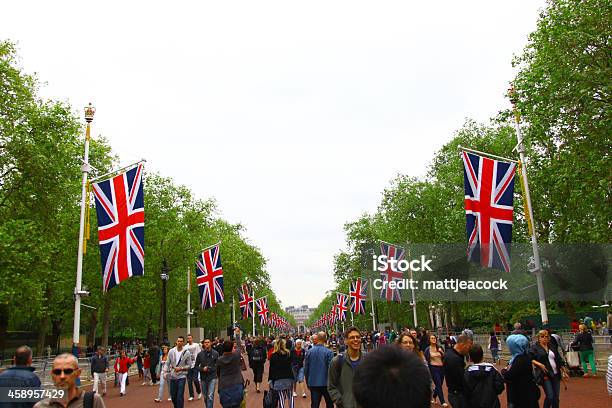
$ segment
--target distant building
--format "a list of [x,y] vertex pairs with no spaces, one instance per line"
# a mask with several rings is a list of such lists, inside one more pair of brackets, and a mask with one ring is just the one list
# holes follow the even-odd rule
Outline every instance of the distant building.
[[285,309],[285,311],[293,316],[296,322],[297,327],[299,332],[305,332],[305,327],[304,322],[311,316],[315,309],[313,308],[309,308],[308,305],[303,305],[298,307],[290,306]]

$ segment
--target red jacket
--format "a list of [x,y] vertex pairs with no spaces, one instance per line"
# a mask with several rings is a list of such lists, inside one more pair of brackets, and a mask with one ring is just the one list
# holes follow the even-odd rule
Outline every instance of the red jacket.
[[115,367],[115,371],[121,373],[127,373],[128,371],[128,364],[132,364],[136,361],[135,360],[134,358],[125,357],[123,358],[118,358],[116,359],[114,367]]
[[150,357],[144,357],[143,362],[143,368],[148,369],[150,368]]

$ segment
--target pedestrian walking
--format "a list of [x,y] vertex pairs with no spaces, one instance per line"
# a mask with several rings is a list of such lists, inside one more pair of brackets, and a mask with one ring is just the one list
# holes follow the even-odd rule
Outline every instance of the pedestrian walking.
[[304,381],[304,367],[305,351],[302,346],[303,342],[301,339],[297,339],[295,344],[295,348],[291,352],[291,363],[293,374],[295,379],[294,384],[293,397],[297,397],[300,392],[302,397],[302,398],[306,398],[306,395]]
[[[355,372],[351,386],[354,393],[356,405],[361,408],[428,408],[431,395],[431,378],[426,367],[418,356],[399,347],[389,345],[381,346],[376,350],[364,355],[363,360]],[[346,407],[344,404],[339,407]]]
[[171,349],[168,354],[168,358],[165,365],[165,371],[167,374],[167,380],[169,380],[170,394],[174,408],[184,408],[184,391],[187,374],[191,367],[192,357],[189,351],[184,346],[184,336],[178,336],[176,342],[176,346]]
[[357,328],[351,327],[346,331],[347,347],[347,352],[344,354],[340,354],[335,357],[330,365],[328,379],[328,390],[331,397],[335,404],[344,408],[355,408],[356,406],[352,386],[354,373],[362,360],[362,353],[360,347],[361,336]]
[[518,408],[539,408],[540,391],[534,380],[533,369],[530,355],[528,354],[529,342],[528,338],[522,334],[512,334],[506,339],[506,343],[512,356],[509,362],[508,368],[502,370],[502,376],[508,385],[507,392],[508,405]]
[[81,375],[81,370],[78,365],[78,360],[73,354],[63,353],[54,358],[51,376],[56,389],[64,391],[63,395],[56,398],[47,398],[35,403],[34,408],[51,408],[60,407],[81,408],[85,407],[98,408],[106,408],[101,396],[93,391],[85,392],[78,387],[77,382],[77,378]]
[[494,330],[490,332],[489,340],[487,348],[490,350],[492,359],[494,364],[498,362],[499,360],[499,353],[500,345],[499,340]]
[[235,328],[235,343],[230,340],[224,341],[222,348],[223,354],[218,357],[217,362],[218,392],[221,404],[223,408],[235,408],[239,407],[244,397],[244,381],[241,371],[241,360],[242,346],[240,332],[240,328]]
[[135,362],[135,358],[129,358],[127,355],[125,350],[120,350],[120,356],[116,359],[114,367],[117,375],[117,380],[120,387],[120,396],[124,396],[126,393],[126,388],[129,366]]
[[255,340],[249,353],[248,354],[249,366],[252,370],[257,394],[261,392],[260,388],[262,382],[264,370],[264,365],[267,358],[267,351],[265,345],[265,340],[262,338],[258,338],[260,339]]
[[145,351],[143,359],[143,381],[142,385],[152,385],[150,371],[151,373],[150,366],[150,355],[149,351]]
[[456,344],[450,349],[445,352],[444,359],[444,365],[445,378],[448,390],[448,399],[452,408],[467,408],[467,403],[465,393],[465,381],[464,377],[465,363],[465,356],[468,355],[473,343],[472,339],[466,335],[462,334],[457,337]]
[[[17,348],[14,355],[14,366],[8,368],[0,374],[0,388],[9,389],[7,388],[16,389],[27,387],[36,389],[41,387],[41,382],[34,372],[34,367],[32,367],[32,351],[30,347],[24,345]],[[3,407],[12,408],[30,408],[35,404],[32,402],[6,402],[1,403]]]
[[537,383],[542,386],[546,396],[544,403],[543,408],[559,408],[560,394],[560,384],[565,373],[564,371],[565,363],[556,348],[550,347],[550,336],[548,330],[541,330],[538,334],[537,341],[531,349],[530,353],[539,373]]
[[333,352],[324,346],[327,338],[325,332],[322,331],[310,337],[314,343],[311,349],[307,351],[304,361],[304,371],[306,383],[311,393],[311,408],[319,408],[321,399],[325,399],[326,404],[326,408],[333,408],[333,402],[330,396],[327,388],[328,380],[328,373],[331,362],[333,358]]
[[101,395],[105,397],[107,390],[106,382],[107,380],[107,375],[109,367],[108,359],[105,355],[106,351],[103,347],[99,346],[95,355],[91,359],[91,373],[94,381],[93,384],[93,392],[99,393],[100,384],[102,389]]
[[436,335],[430,334],[429,346],[425,349],[424,354],[435,388],[432,397],[431,404],[435,404],[436,396],[443,407],[448,407],[444,397],[443,387],[442,387],[444,380],[444,349],[438,343]]
[[152,384],[156,384],[158,380],[158,375],[159,371],[158,368],[160,356],[160,349],[157,345],[157,342],[154,341],[151,347],[149,348],[150,360],[151,380]]
[[596,367],[594,358],[593,339],[591,332],[585,324],[579,324],[579,330],[572,344],[572,348],[580,352],[580,360],[581,360],[585,378],[589,377],[587,362],[591,367],[592,376],[596,376]]
[[144,350],[142,344],[138,344],[136,353],[135,354],[135,358],[137,366],[139,380],[144,378],[143,361],[144,354]]
[[504,389],[504,382],[503,378],[494,365],[483,362],[484,353],[482,347],[475,343],[468,352],[473,365],[469,366],[465,373],[465,387],[467,403],[467,407],[472,408],[499,408],[500,406],[498,395],[502,393]]
[[201,392],[204,396],[205,400],[204,404],[205,408],[213,408],[214,402],[214,393],[217,380],[217,362],[219,355],[217,351],[212,348],[212,343],[210,339],[205,339],[202,344],[202,351],[197,355],[194,367],[195,370],[199,372],[201,384]]
[[294,404],[293,388],[294,376],[292,369],[292,360],[291,353],[286,347],[286,343],[283,338],[279,338],[275,343],[274,350],[270,358],[268,381],[271,390],[278,394],[279,408],[289,407],[293,408]]
[[159,373],[159,381],[158,396],[155,400],[155,402],[161,402],[163,399],[163,394],[164,388],[167,388],[168,400],[171,401],[169,386],[167,375],[165,368],[167,361],[169,351],[169,347],[167,345],[163,345],[161,349],[161,355],[158,362],[157,372]]
[[202,350],[200,344],[193,342],[193,338],[192,334],[187,334],[187,342],[185,347],[190,353],[192,357],[192,363],[191,367],[188,372],[187,377],[187,381],[189,396],[189,401],[194,401],[194,387],[199,401],[202,397],[200,385],[199,375],[198,371],[194,367],[196,358],[200,351]]

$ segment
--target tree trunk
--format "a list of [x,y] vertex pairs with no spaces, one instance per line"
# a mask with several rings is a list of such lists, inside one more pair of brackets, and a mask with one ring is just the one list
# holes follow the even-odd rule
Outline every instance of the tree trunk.
[[101,342],[102,347],[108,347],[109,329],[110,316],[111,296],[109,291],[104,296],[103,322],[103,332]]
[[48,313],[46,313],[42,320],[39,328],[38,335],[37,344],[35,352],[35,356],[42,357],[44,354],[44,349],[46,341],[46,336],[48,331],[48,327],[50,323],[50,317]]
[[8,328],[9,318],[9,312],[10,312],[8,304],[0,304],[0,359],[5,360],[5,355],[6,341]]
[[61,329],[61,320],[54,320],[51,322],[52,326],[52,333],[54,340],[54,344],[53,346],[55,350],[55,354],[60,354]]

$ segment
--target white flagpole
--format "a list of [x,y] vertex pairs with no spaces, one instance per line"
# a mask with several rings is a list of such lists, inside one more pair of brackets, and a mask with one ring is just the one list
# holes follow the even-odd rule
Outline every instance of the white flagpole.
[[254,338],[256,334],[255,331],[256,326],[255,317],[256,313],[255,302],[255,293],[253,288],[252,299],[253,297],[253,306],[252,308],[253,312],[252,316],[253,320],[252,325],[252,334]]
[[351,326],[354,326],[354,316],[352,311],[350,312],[351,314]]
[[231,312],[232,322],[232,327],[235,328],[235,297],[236,296],[232,295],[232,308]]
[[75,302],[74,309],[73,336],[73,344],[78,346],[80,334],[80,315],[81,297],[88,294],[82,290],[82,271],[83,257],[84,235],[86,206],[87,184],[88,174],[91,169],[89,162],[90,125],[93,120],[95,109],[90,103],[85,109],[86,131],[83,163],[81,167],[82,175],[82,194],[79,233],[79,238],[77,260],[76,285],[74,291]]
[[187,271],[187,334],[191,333],[191,328],[190,319],[191,315],[190,302],[191,287],[190,282],[190,269],[188,266]]
[[[518,143],[516,147],[519,153],[521,170],[521,175],[523,183],[527,214],[529,218],[528,223],[531,235],[531,241],[533,253],[533,267],[529,271],[535,273],[536,277],[540,307],[542,322],[544,325],[548,325],[548,316],[542,274],[539,252],[537,241],[537,234],[535,229],[530,192],[528,184],[527,170],[525,158],[525,149],[523,143],[523,138],[520,126],[520,115],[513,101],[512,103],[515,115],[515,127]],[[515,93],[512,88],[510,93],[511,101]]]

